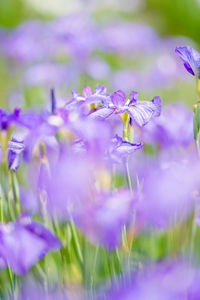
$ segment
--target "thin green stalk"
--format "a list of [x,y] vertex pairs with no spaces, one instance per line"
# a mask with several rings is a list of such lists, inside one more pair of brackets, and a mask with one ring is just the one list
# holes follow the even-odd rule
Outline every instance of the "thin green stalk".
[[18,184],[16,174],[14,171],[11,171],[11,182],[13,195],[16,207],[16,214],[19,215],[20,213],[20,204],[18,192]]
[[0,222],[2,222],[3,224],[4,220],[4,214],[3,209],[4,211],[3,200],[3,199],[0,195]]
[[125,161],[125,174],[128,187],[131,192],[133,191],[132,183],[130,173],[128,162],[127,158]]
[[196,88],[198,96],[200,97],[200,79],[196,76],[195,75],[196,79]]
[[94,282],[95,272],[97,260],[98,255],[99,251],[99,247],[97,246],[95,250],[95,254],[94,257],[92,270],[91,279],[90,288],[92,294],[93,292],[93,288]]
[[72,218],[71,217],[71,221],[70,225],[72,234],[73,242],[74,240],[75,249],[78,259],[81,265],[83,264],[83,256],[81,250],[80,244],[78,238],[78,237],[74,223]]
[[200,152],[199,139],[199,134],[198,137],[195,141],[197,150],[197,152],[200,158]]
[[195,220],[196,218],[196,207],[195,207],[193,216],[192,221],[191,236],[190,251],[190,258],[192,259],[194,253],[195,237],[196,237],[197,225]]

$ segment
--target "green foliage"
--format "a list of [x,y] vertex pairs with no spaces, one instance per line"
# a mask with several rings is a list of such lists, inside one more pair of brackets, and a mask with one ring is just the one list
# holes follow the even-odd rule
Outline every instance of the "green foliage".
[[147,10],[150,15],[150,20],[152,20],[157,28],[162,33],[167,35],[171,34],[176,35],[184,35],[189,37],[195,40],[200,45],[200,36],[199,31],[200,33],[200,3],[196,0],[161,0],[163,1],[157,0],[146,0],[147,6]]
[[193,121],[193,131],[195,142],[198,138],[200,129],[200,104],[197,104],[196,108],[194,112]]

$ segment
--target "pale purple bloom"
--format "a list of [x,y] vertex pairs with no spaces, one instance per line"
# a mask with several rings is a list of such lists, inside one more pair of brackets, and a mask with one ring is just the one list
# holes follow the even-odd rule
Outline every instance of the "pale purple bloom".
[[25,72],[23,77],[23,81],[28,85],[32,86],[45,85],[49,86],[52,85],[64,84],[69,81],[73,77],[74,73],[71,69],[70,66],[68,66],[61,64],[50,62],[42,62],[44,63],[35,64],[29,67]]
[[106,300],[110,300],[114,299],[119,300],[150,300],[148,299],[157,300],[177,300],[186,298],[187,299],[198,299],[200,290],[199,287],[199,278],[200,274],[198,270],[188,263],[179,259],[175,261],[173,260],[168,260],[155,264],[150,264],[143,267],[142,272],[139,268],[130,276],[125,278],[125,280],[121,280],[115,281],[109,291],[102,293],[102,295],[98,297],[98,300],[104,299]]
[[60,157],[56,159],[51,159],[47,162],[31,166],[30,175],[30,182],[32,187],[37,195],[41,195],[38,199],[39,206],[41,206],[41,198],[45,195],[44,201],[48,212],[51,216],[56,216],[63,219],[69,219],[73,210],[78,208],[81,202],[86,201],[94,188],[94,164],[91,157],[85,153],[73,153],[65,146],[61,151]]
[[172,103],[174,104],[169,104],[165,106],[160,117],[156,118],[145,126],[142,132],[142,139],[147,143],[156,143],[162,147],[179,146],[187,146],[193,142],[193,116],[192,111],[189,110],[184,104],[180,103]]
[[14,138],[10,138],[12,139],[8,142],[8,168],[16,172],[20,164],[21,156],[24,150],[24,142],[22,141],[20,141]]
[[[3,50],[8,57],[12,57],[17,61],[21,63],[33,62],[40,59],[45,57],[51,53],[55,46],[52,42],[52,38],[49,33],[47,29],[47,25],[43,22],[38,20],[33,20],[31,21],[25,22],[21,24],[13,30],[7,33],[6,37],[4,38],[3,45]],[[51,48],[53,44],[53,49]]]
[[74,211],[75,219],[75,223],[79,228],[86,236],[92,243],[103,246],[109,249],[112,249],[118,246],[121,242],[121,233],[124,225],[128,224],[133,216],[133,208],[134,202],[133,195],[127,190],[122,189],[115,192],[101,192],[96,194],[94,200],[82,205],[79,209]]
[[41,224],[31,220],[31,218],[27,216],[21,218],[16,221],[4,224],[0,224],[0,256],[2,260],[2,265],[4,268],[7,264],[16,274],[23,274],[27,272],[31,267],[49,251],[58,249],[61,245],[58,239],[47,229]]
[[108,79],[108,78],[110,74],[110,68],[107,62],[99,58],[90,58],[87,64],[86,65],[86,71],[88,75],[97,80],[103,80]]
[[137,54],[139,53],[153,50],[158,43],[159,42],[159,38],[154,30],[149,26],[145,24],[141,23],[133,23],[123,22],[119,20],[113,24],[107,25],[102,31],[100,38],[101,47],[105,50],[111,52],[123,54],[128,54],[132,53]]
[[58,53],[65,53],[65,52],[71,56],[77,58],[80,62],[86,58],[93,50],[97,45],[97,32],[95,24],[92,20],[83,13],[77,14],[72,14],[67,17],[62,17],[56,19],[48,25],[48,29],[52,34],[54,38],[54,42],[56,43]]
[[103,157],[106,151],[109,147],[111,142],[111,129],[108,123],[97,120],[91,120],[90,118],[87,118],[83,119],[79,119],[72,123],[69,123],[68,125],[72,133],[76,139],[75,143],[80,142],[84,147],[85,151],[91,155],[91,157],[97,158],[97,156],[100,161],[102,157]]
[[56,152],[58,148],[58,141],[57,141],[55,136],[56,130],[57,129],[47,123],[43,123],[38,127],[31,129],[24,140],[24,152],[23,157],[25,161],[30,161],[30,159],[34,156],[41,157],[40,148],[43,143],[45,147],[45,153],[49,155],[52,153]]
[[66,103],[65,107],[66,109],[82,104],[102,103],[106,103],[110,101],[110,97],[107,93],[107,91],[106,87],[99,84],[97,84],[93,93],[91,89],[89,86],[84,86],[82,90],[82,94],[78,93],[75,88],[72,90],[72,94],[73,98],[67,103]]
[[185,46],[183,47],[177,47],[175,51],[177,51],[176,52],[182,60],[187,71],[193,75],[196,75],[200,80],[200,52],[196,50],[189,46]]
[[199,168],[199,163],[196,157],[192,158],[185,156],[179,156],[175,155],[170,157],[165,157],[166,153],[164,157],[157,157],[153,160],[143,158],[141,163],[141,159],[140,157],[139,168],[137,168],[137,164],[134,165],[134,171],[138,174],[141,187],[139,190],[138,210],[138,216],[145,225],[150,225],[164,228],[172,224],[177,221],[183,220],[191,213],[194,208],[195,203],[194,194],[198,188]]

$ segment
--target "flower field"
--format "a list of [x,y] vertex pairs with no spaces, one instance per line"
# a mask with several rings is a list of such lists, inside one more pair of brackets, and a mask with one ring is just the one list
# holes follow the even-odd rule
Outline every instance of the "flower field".
[[[135,300],[159,300],[200,299],[200,147],[199,143],[200,121],[200,53],[197,48],[200,43],[194,29],[189,32],[180,22],[175,29],[168,0],[165,5],[166,16],[156,0],[136,1],[114,2],[88,1],[87,5],[77,0],[76,12],[63,11],[67,7],[75,9],[69,0],[58,15],[50,14],[28,8],[28,2],[18,1],[18,9],[10,1],[0,4],[0,75],[0,292],[0,299],[5,300]],[[166,21],[168,32],[163,34],[157,25],[152,25],[156,11],[161,26]],[[184,18],[184,12],[179,9],[179,0],[174,1],[178,3],[175,12]],[[192,21],[197,22],[194,8]],[[194,6],[199,1],[192,0]]]

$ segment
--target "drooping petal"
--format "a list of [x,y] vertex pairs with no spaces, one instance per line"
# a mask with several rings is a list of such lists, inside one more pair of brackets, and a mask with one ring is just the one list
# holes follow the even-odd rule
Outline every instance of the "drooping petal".
[[39,238],[45,241],[46,244],[49,249],[59,249],[61,245],[61,244],[57,237],[55,237],[55,235],[41,224],[32,220],[30,217],[25,217],[20,220],[19,220],[26,230],[33,234],[34,234]]
[[21,155],[24,150],[24,142],[22,141],[20,141],[14,138],[12,138],[11,141],[8,142],[8,168],[16,172],[20,164],[21,156]]
[[141,143],[131,143],[124,140],[120,137],[117,134],[114,139],[112,141],[112,145],[109,151],[110,157],[117,161],[121,161],[120,160],[125,158],[129,155],[133,153],[137,150],[141,148],[144,145]]
[[110,108],[106,107],[102,106],[104,107],[99,107],[95,109],[92,110],[89,115],[89,118],[94,119],[103,120],[107,118],[113,114],[115,110],[114,108]]
[[188,72],[195,76],[195,73],[200,80],[200,52],[196,50],[189,46],[185,46],[183,47],[177,47],[175,50],[176,54],[177,53],[184,63],[184,65]]
[[[17,220],[17,221],[4,224],[0,224],[0,256],[5,263],[5,265],[8,264],[15,273],[19,274],[23,274],[27,272],[29,268],[45,255],[49,250],[59,248],[60,244],[57,238],[50,232],[45,228],[41,224],[30,221],[29,224],[23,224],[24,220]],[[53,238],[55,239],[54,243],[52,242]],[[32,226],[32,228],[29,227]]]
[[137,125],[141,127],[145,125],[149,122],[152,117],[157,117],[160,115],[161,111],[161,101],[160,97],[156,96],[150,101],[137,101],[134,105],[130,105],[126,110],[127,112],[137,124]]

